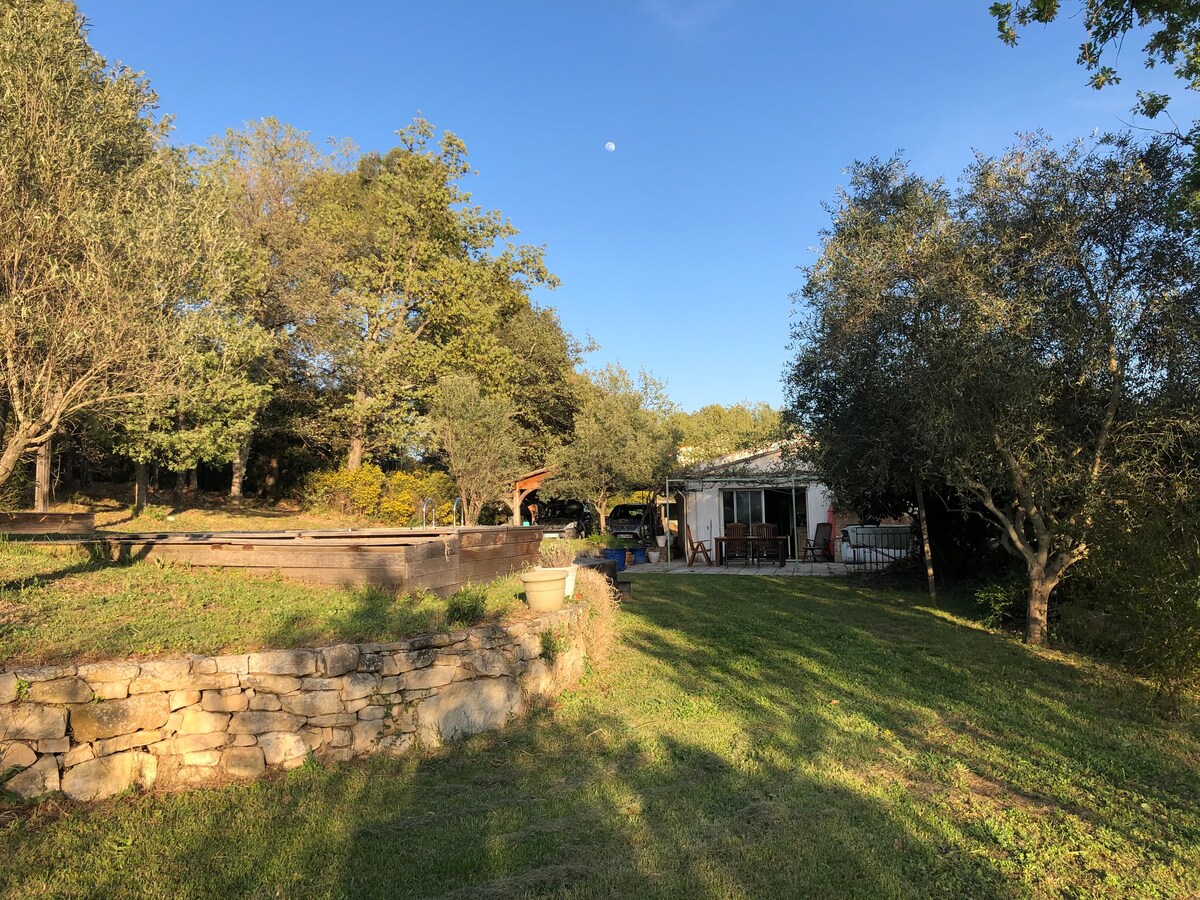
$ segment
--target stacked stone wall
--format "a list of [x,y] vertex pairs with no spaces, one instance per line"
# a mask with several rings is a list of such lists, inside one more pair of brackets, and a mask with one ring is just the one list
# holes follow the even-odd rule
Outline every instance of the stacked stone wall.
[[100,800],[136,785],[169,787],[259,776],[270,770],[297,767],[310,755],[334,761],[379,752],[400,756],[418,745],[429,747],[463,735],[499,728],[522,714],[531,699],[562,690],[577,681],[583,670],[586,603],[508,623],[426,635],[387,644],[342,644],[315,649],[274,650],[234,655],[37,667],[0,672],[0,777],[4,789],[26,799],[57,790],[79,800]]

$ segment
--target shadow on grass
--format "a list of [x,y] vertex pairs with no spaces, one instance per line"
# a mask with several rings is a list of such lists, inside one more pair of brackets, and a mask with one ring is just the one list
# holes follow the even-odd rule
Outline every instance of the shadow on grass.
[[[272,782],[172,797],[122,798],[43,828],[18,826],[0,840],[20,843],[19,859],[0,885],[15,894],[35,896],[86,884],[89,895],[429,897],[614,896],[735,897],[741,896],[900,897],[1012,895],[987,861],[955,854],[919,823],[898,818],[885,805],[787,767],[735,765],[699,742],[669,737],[650,741],[622,719],[595,713],[566,723],[542,714],[527,726],[476,738],[424,759],[375,759],[352,765],[303,769]],[[53,828],[55,861],[46,839]]]
[[[1182,894],[1196,887],[1200,783],[1195,729],[1166,726],[1144,711],[1148,689],[941,617],[906,595],[877,598],[850,586],[786,579],[691,579],[640,578],[622,616],[625,637],[609,668],[526,723],[421,756],[301,769],[281,779],[171,797],[124,798],[89,809],[72,809],[62,821],[21,823],[0,836],[0,889],[25,897],[85,890],[96,895],[495,897],[523,896],[878,897]],[[363,598],[363,622],[385,614],[378,599]]]
[[333,640],[340,642],[358,642],[382,640],[388,636],[405,637],[436,629],[445,622],[445,605],[429,595],[398,594],[390,589],[373,585],[357,587],[347,586],[340,595],[336,606],[322,611],[320,618],[302,613],[290,613],[282,618],[264,641],[264,646],[281,648],[314,646]]
[[[1157,859],[1169,866],[1194,866],[1200,841],[1200,728],[1167,724],[1151,713],[1152,688],[1127,676],[1081,660],[1033,651],[1016,642],[926,609],[917,595],[882,595],[845,584],[777,580],[765,592],[748,595],[728,591],[724,605],[715,605],[711,587],[704,598],[689,596],[688,585],[654,590],[635,610],[647,627],[628,629],[626,643],[670,663],[664,670],[681,691],[759,710],[763,739],[784,754],[814,754],[850,765],[869,766],[871,752],[887,757],[907,771],[915,789],[946,807],[969,795],[975,806],[970,815],[952,816],[963,837],[992,844],[1003,853],[1025,853],[1027,868],[1040,856],[1048,879],[1071,855],[1048,845],[1030,852],[1029,839],[989,833],[988,816],[1015,811],[1045,827],[1038,839],[1068,841],[1072,832],[1114,832],[1127,842],[1125,865]],[[1097,873],[1114,861],[1096,849]],[[686,654],[673,642],[683,635],[689,640]]]
[[[65,543],[57,549],[60,554],[64,552],[71,558],[63,558],[62,566],[51,571],[0,581],[0,591],[17,591],[27,588],[44,587],[73,576],[105,569],[123,567],[134,561],[129,559],[112,560],[104,548],[95,543],[80,542],[69,544]],[[24,549],[19,541],[10,541],[3,544],[3,548],[20,554]],[[37,551],[31,545],[28,551]]]

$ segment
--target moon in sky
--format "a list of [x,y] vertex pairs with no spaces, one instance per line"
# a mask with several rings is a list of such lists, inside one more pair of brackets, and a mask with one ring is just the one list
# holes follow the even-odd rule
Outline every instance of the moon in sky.
[[609,141],[605,143],[604,147],[606,151],[611,152],[615,151],[616,147],[616,143]]

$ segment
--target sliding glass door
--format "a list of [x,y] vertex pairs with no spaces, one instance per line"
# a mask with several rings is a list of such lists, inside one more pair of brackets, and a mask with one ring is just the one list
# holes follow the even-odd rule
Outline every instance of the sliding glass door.
[[764,522],[764,491],[760,490],[729,490],[723,491],[723,521],[725,525],[735,522],[751,525]]

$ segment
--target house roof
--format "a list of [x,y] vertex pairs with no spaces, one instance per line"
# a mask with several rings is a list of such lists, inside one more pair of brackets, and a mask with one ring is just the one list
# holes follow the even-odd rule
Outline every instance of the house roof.
[[537,489],[545,478],[550,474],[550,470],[543,467],[522,475],[515,481],[514,486],[516,490],[530,490]]
[[785,451],[795,442],[776,442],[763,447],[737,451],[691,465],[681,472],[678,477],[680,481],[685,481],[688,490],[700,490],[706,485],[742,483],[760,485],[772,484],[781,485],[812,482],[817,480],[811,469],[786,458]]

